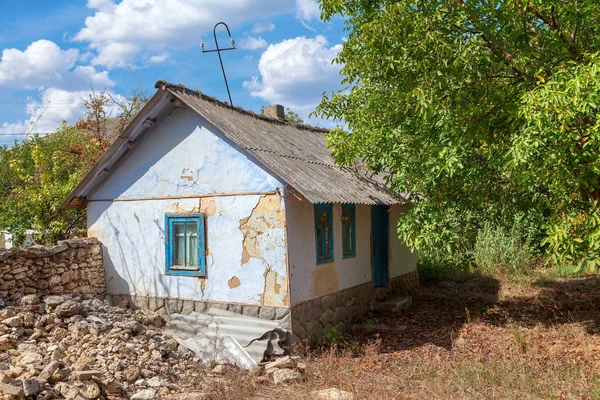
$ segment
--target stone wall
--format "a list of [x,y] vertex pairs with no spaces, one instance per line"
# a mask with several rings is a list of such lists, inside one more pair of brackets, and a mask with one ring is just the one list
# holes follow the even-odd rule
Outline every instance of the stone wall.
[[0,297],[6,301],[12,302],[28,294],[37,294],[41,296],[52,294],[68,294],[81,293],[96,296],[103,296],[106,291],[106,282],[103,264],[102,246],[96,238],[85,238],[61,241],[56,246],[33,246],[25,248],[0,249]]
[[357,286],[335,293],[297,304],[292,307],[292,330],[295,341],[302,340],[321,334],[325,328],[335,328],[340,332],[346,331],[352,321],[367,313],[373,301],[392,295],[405,295],[412,294],[419,287],[418,272],[414,271],[391,279],[387,287],[374,289],[371,282]]
[[175,313],[179,314],[188,315],[192,312],[204,313],[210,308],[216,308],[267,320],[281,320],[288,316],[290,312],[290,307],[279,307],[250,305],[231,302],[205,301],[186,299],[145,296],[115,295],[107,295],[113,305],[121,305],[130,307],[136,309],[147,309],[157,312],[163,319],[168,320],[170,315]]

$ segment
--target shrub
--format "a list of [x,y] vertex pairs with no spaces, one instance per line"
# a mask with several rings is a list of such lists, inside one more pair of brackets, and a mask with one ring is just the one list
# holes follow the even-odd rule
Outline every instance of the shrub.
[[537,253],[536,249],[529,245],[523,237],[521,232],[515,228],[509,229],[489,224],[485,224],[483,228],[479,231],[473,250],[473,260],[477,270],[483,273],[492,273],[497,272],[517,274],[521,274],[531,270],[537,259]]

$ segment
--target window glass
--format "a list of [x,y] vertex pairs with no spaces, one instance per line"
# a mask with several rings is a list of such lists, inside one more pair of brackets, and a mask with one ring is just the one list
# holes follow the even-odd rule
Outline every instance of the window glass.
[[315,204],[315,231],[316,253],[317,264],[333,261],[333,218],[332,204]]
[[203,214],[184,215],[178,215],[166,214],[165,219],[166,272],[169,274],[197,276],[204,276],[204,251],[205,247],[204,238],[204,218]]

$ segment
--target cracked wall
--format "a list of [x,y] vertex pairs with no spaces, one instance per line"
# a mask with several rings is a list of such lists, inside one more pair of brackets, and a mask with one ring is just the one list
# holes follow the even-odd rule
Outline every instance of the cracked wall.
[[[120,162],[102,185],[88,199],[88,235],[98,237],[104,245],[108,292],[114,294],[142,295],[212,301],[235,302],[254,305],[285,306],[289,304],[285,234],[285,207],[280,195],[284,185],[228,143],[221,134],[196,115],[184,110],[177,110],[161,124],[159,124],[136,144],[129,155]],[[199,213],[205,213],[206,257],[206,278],[165,275],[164,213]]]
[[281,195],[264,195],[259,201],[249,217],[241,219],[239,228],[243,235],[241,260],[242,266],[248,264],[253,258],[265,264],[264,279],[264,289],[259,298],[262,305],[278,306],[289,305],[287,291],[288,283],[287,278],[285,252],[281,254],[281,249],[285,249],[285,212],[282,206]]

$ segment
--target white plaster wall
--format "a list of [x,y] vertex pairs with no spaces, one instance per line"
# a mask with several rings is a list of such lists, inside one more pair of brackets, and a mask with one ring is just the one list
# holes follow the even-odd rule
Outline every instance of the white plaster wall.
[[96,190],[87,196],[87,200],[135,198],[158,196],[182,196],[198,194],[266,191],[283,188],[283,184],[234,147],[217,129],[213,127],[197,114],[183,108],[177,109],[161,123],[156,125],[152,130],[140,138],[129,152],[115,167],[109,175]]
[[[115,294],[134,294],[202,300],[236,302],[260,305],[266,291],[265,274],[270,271],[277,274],[281,288],[278,299],[269,301],[267,305],[280,306],[287,305],[287,270],[285,248],[285,230],[283,226],[270,229],[268,237],[261,245],[262,258],[251,258],[242,265],[243,236],[239,221],[252,214],[260,199],[260,195],[214,197],[214,214],[206,217],[206,278],[169,275],[165,273],[164,213],[191,210],[198,207],[200,199],[116,202],[93,202],[88,205],[88,234],[97,238],[103,243],[108,292]],[[235,276],[239,279],[240,286],[231,289],[228,282]]]
[[417,270],[416,257],[407,246],[400,242],[397,232],[397,223],[402,214],[406,209],[404,206],[396,205],[391,207],[389,212],[390,218],[389,224],[390,230],[389,234],[390,238],[389,278],[392,278]]
[[[243,259],[244,234],[240,225],[252,215],[265,197],[254,192],[283,191],[284,184],[263,169],[230,144],[222,134],[196,114],[184,109],[178,109],[141,138],[98,188],[88,196],[88,235],[96,237],[103,243],[108,292],[115,294],[135,294],[280,306],[289,305],[285,237],[284,202],[278,194],[269,195],[274,209],[270,216],[262,214],[253,222],[269,228],[263,232],[251,227],[246,233],[254,236],[252,254]],[[206,278],[165,275],[164,214],[171,212],[199,212],[206,212]],[[178,199],[112,201],[135,198],[191,196],[218,193],[243,193],[250,194]]]
[[314,205],[306,200],[301,201],[294,196],[288,196],[286,203],[286,215],[288,230],[288,237],[291,295],[292,305],[344,289],[349,288],[372,281],[370,245],[370,206],[356,205],[356,240],[357,248],[356,257],[343,259],[342,240],[341,204],[333,204],[334,256],[334,262],[316,265],[314,221]]

